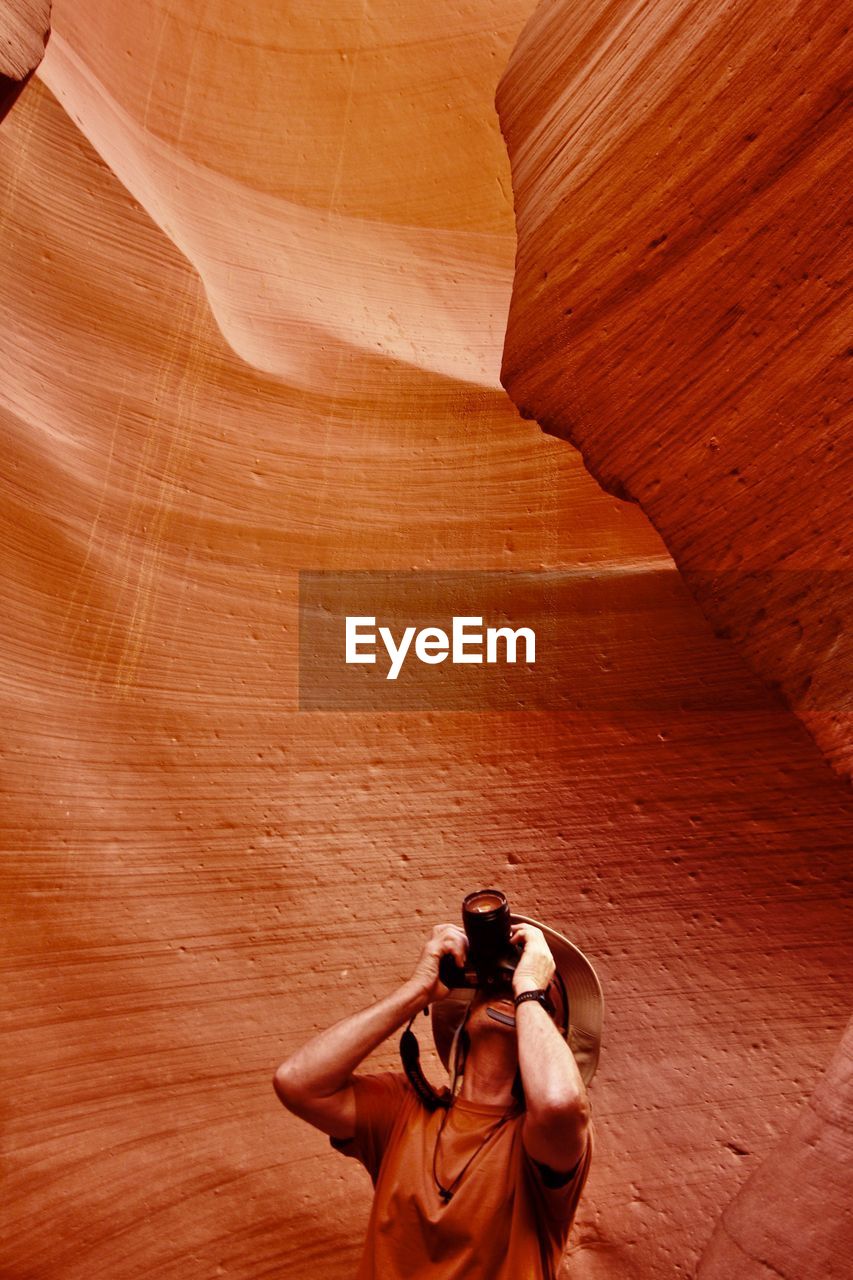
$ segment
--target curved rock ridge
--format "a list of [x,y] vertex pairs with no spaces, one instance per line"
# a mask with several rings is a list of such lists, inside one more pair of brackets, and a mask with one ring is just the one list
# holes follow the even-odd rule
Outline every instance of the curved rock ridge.
[[477,386],[499,389],[495,353],[503,340],[515,239],[506,158],[499,132],[483,110],[530,4],[504,0],[455,7],[433,0],[404,17],[397,5],[319,4],[284,16],[254,4],[250,11],[227,0],[170,5],[162,0],[141,0],[121,11],[106,0],[59,0],[54,9],[54,41],[41,75],[124,185],[194,264],[226,341],[250,365],[308,389],[319,384],[352,347],[370,361],[391,359]]
[[[853,1025],[851,1021],[836,1054],[802,1115],[725,1211],[698,1269],[699,1280],[723,1280],[734,1275],[749,1280],[778,1276],[790,1280],[813,1274],[832,1280],[844,1280],[850,1269],[850,1248],[853,1235]],[[780,1214],[784,1214],[785,1226],[780,1232]]]
[[[84,0],[62,6],[44,70],[58,97],[37,77],[0,129],[0,432],[0,643],[3,1032],[4,1221],[0,1273],[18,1280],[202,1280],[275,1276],[336,1280],[352,1275],[369,1205],[369,1180],[275,1102],[271,1070],[312,1032],[405,978],[431,924],[457,918],[463,892],[492,882],[520,909],[569,933],[595,961],[607,994],[606,1042],[595,1086],[597,1161],[560,1279],[647,1280],[693,1273],[721,1211],[790,1126],[848,1019],[845,900],[853,805],[798,722],[711,630],[643,511],[602,491],[573,449],[520,419],[497,379],[512,259],[508,172],[492,101],[500,66],[528,9],[507,5],[135,3],[124,9]],[[563,708],[307,711],[300,703],[300,574],[306,571],[481,575],[486,612],[502,617],[506,575],[542,574],[577,593],[553,590],[550,607],[561,644]],[[396,1066],[391,1043],[369,1065]],[[803,990],[816,1010],[803,1035]]]
[[0,121],[6,115],[35,69],[42,60],[50,31],[50,0],[3,0],[0,4]]
[[512,167],[519,246],[501,378],[523,413],[580,448],[588,468],[609,491],[637,500],[657,529],[718,632],[732,637],[758,673],[783,693],[840,774],[851,773],[853,653],[850,496],[853,480],[846,374],[845,290],[849,188],[844,130],[845,14],[833,3],[792,2],[773,17],[760,0],[737,5],[540,4],[520,39],[498,88],[497,103]]

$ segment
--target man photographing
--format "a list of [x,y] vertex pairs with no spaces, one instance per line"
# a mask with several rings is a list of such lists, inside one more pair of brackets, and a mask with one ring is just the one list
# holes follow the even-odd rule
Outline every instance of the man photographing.
[[[376,1190],[357,1280],[544,1280],[555,1275],[591,1161],[592,1138],[586,1089],[597,1062],[603,1004],[593,967],[569,941],[545,926],[510,912],[504,896],[494,889],[469,895],[463,904],[464,930],[450,923],[435,926],[410,979],[379,1002],[317,1035],[277,1069],[274,1088],[285,1107],[329,1135],[335,1148],[362,1161]],[[419,1012],[429,1008],[437,1050],[451,1077],[450,1088],[436,1093],[424,1078],[411,1025]],[[364,1057],[408,1022],[401,1045],[405,1073],[355,1074]]]

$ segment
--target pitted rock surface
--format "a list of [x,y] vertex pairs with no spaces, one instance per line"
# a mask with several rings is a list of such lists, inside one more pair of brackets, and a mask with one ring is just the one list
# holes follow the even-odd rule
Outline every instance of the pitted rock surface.
[[734,639],[751,664],[795,709],[839,772],[850,774],[853,589],[849,492],[853,486],[845,323],[849,184],[845,180],[844,14],[833,3],[793,3],[774,21],[762,0],[692,7],[677,3],[575,5],[567,1],[538,7],[510,59],[496,98],[511,160],[519,246],[503,366],[503,382],[523,413],[579,447],[590,470],[608,490],[637,501],[652,521],[718,632]]
[[[3,235],[0,239],[0,415],[4,444],[0,593],[3,763],[4,1211],[0,1271],[13,1280],[341,1278],[352,1275],[370,1202],[367,1177],[276,1103],[271,1071],[305,1037],[406,978],[432,923],[457,917],[463,892],[496,883],[519,909],[570,934],[594,960],[607,994],[606,1040],[593,1095],[598,1155],[561,1275],[606,1280],[693,1275],[725,1208],[739,1191],[751,1222],[751,1183],[804,1108],[845,1027],[850,969],[844,899],[853,804],[798,720],[709,626],[643,510],[601,490],[574,449],[520,418],[498,382],[515,247],[510,176],[492,97],[530,4],[289,6],[61,0],[44,64],[0,129]],[[305,569],[581,570],[603,582],[642,578],[667,606],[646,702],[614,712],[307,713],[297,708],[298,572]],[[566,687],[584,688],[601,656],[582,647],[566,656]],[[620,637],[648,647],[655,610],[625,608]],[[655,704],[656,678],[694,688],[701,704]],[[390,1045],[370,1065],[394,1066]]]

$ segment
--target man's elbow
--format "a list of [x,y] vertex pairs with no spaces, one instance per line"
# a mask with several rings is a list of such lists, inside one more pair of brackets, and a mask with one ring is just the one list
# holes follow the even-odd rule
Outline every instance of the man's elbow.
[[304,1097],[304,1088],[298,1075],[288,1059],[276,1069],[273,1078],[273,1088],[278,1098],[288,1110],[294,1110]]
[[568,1172],[576,1167],[587,1147],[590,1122],[589,1106],[585,1095],[571,1095],[540,1101],[540,1106],[528,1106],[524,1132],[525,1147],[534,1160],[558,1172]]
[[558,1095],[542,1099],[535,1109],[535,1117],[537,1126],[547,1130],[569,1132],[579,1137],[585,1135],[590,1122],[590,1109],[587,1094],[583,1092]]

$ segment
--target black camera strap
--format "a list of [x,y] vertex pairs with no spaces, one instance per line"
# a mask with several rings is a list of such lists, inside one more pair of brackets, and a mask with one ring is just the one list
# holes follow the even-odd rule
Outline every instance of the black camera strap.
[[[453,1099],[453,1091],[445,1087],[439,1091],[426,1079],[420,1061],[420,1052],[417,1038],[412,1028],[418,1014],[414,1014],[410,1020],[401,1037],[399,1048],[402,1064],[412,1088],[423,1105],[431,1112],[441,1108],[446,1110],[451,1106]],[[568,1038],[570,1023],[570,1009],[568,993],[561,974],[557,971],[555,975],[562,999],[562,1007],[561,1030],[564,1038]],[[456,1068],[459,1064],[453,1063],[454,1084],[457,1076]],[[430,1010],[426,1007],[422,1010],[423,1016],[428,1016]],[[467,1010],[463,1024],[467,1019]]]
[[[414,1091],[423,1105],[431,1112],[441,1108],[449,1108],[452,1101],[450,1090],[446,1088],[441,1091],[436,1090],[425,1077],[420,1061],[420,1054],[418,1041],[412,1027],[418,1014],[414,1014],[402,1035],[399,1046],[402,1063],[408,1079]],[[423,1015],[428,1016],[428,1008],[424,1008]]]

